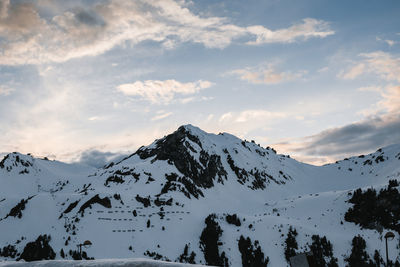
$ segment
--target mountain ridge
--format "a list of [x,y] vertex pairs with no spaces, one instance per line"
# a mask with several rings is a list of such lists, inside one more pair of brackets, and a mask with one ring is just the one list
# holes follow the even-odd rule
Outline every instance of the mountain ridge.
[[[377,249],[384,255],[378,244],[367,240],[379,240],[381,234],[370,229],[363,229],[353,223],[344,221],[344,215],[349,206],[349,194],[358,188],[382,188],[389,180],[400,179],[400,145],[387,146],[372,153],[348,158],[329,165],[315,166],[299,162],[287,156],[278,154],[271,148],[264,148],[253,142],[244,141],[228,133],[210,134],[192,125],[183,125],[172,133],[138,149],[135,153],[101,168],[94,168],[78,164],[67,164],[16,153],[7,154],[0,164],[0,228],[4,233],[0,239],[0,249],[9,246],[15,247],[16,255],[21,253],[27,243],[44,234],[52,235],[51,244],[55,251],[57,259],[61,259],[61,248],[68,259],[72,258],[77,245],[85,240],[91,240],[94,245],[86,250],[89,257],[102,258],[144,257],[182,262],[187,256],[180,257],[184,251],[195,253],[195,263],[208,263],[200,243],[205,219],[209,217],[219,226],[222,232],[217,247],[223,252],[230,266],[241,266],[241,253],[238,249],[239,236],[243,236],[257,242],[272,266],[286,266],[283,250],[284,238],[290,227],[295,227],[299,233],[299,253],[307,248],[311,235],[318,234],[331,240],[334,254],[339,260],[339,266],[345,265],[343,255],[349,255],[351,237],[358,233],[366,238],[369,249]],[[228,223],[226,217],[236,213],[239,221],[239,226]],[[398,251],[392,243],[391,251]]]

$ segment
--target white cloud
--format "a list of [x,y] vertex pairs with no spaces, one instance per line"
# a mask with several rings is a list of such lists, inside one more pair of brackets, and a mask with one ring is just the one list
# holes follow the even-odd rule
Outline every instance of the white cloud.
[[151,121],[155,121],[163,119],[168,117],[172,115],[174,113],[170,112],[166,112],[163,111],[159,112],[159,114],[151,118]]
[[174,80],[167,80],[163,81],[157,80],[147,80],[143,82],[139,81],[129,84],[123,84],[118,86],[117,89],[126,95],[132,96],[136,96],[155,104],[168,104],[172,101],[179,95],[192,95],[198,93],[200,90],[211,87],[214,84],[208,81],[204,81],[200,80],[195,82],[184,83]]
[[377,51],[377,52],[361,54],[363,58],[363,62],[357,65],[363,64],[363,72],[371,73],[379,75],[381,79],[389,83],[385,86],[370,86],[359,88],[358,91],[373,91],[379,93],[382,98],[370,109],[361,111],[361,113],[368,116],[380,113],[392,113],[392,114],[400,112],[400,86],[392,83],[393,82],[400,82],[400,58],[394,56],[388,53]]
[[323,73],[328,71],[329,69],[329,67],[325,66],[327,67],[323,67],[318,70],[319,73]]
[[396,42],[392,40],[385,40],[385,42],[390,46],[394,46],[392,45],[396,44]]
[[209,114],[205,120],[205,122],[210,122],[212,119],[213,121],[213,119],[215,115],[213,114]]
[[223,116],[222,114],[219,120],[219,122],[229,121],[232,117],[233,116],[232,112],[226,112],[228,113],[224,113]]
[[376,52],[360,54],[361,60],[351,67],[346,71],[341,71],[337,76],[344,79],[354,79],[362,74],[371,73],[379,75],[383,80],[400,82],[400,58],[388,53],[380,51],[376,51]]
[[277,70],[272,64],[265,67],[254,68],[236,69],[228,73],[230,74],[237,75],[240,79],[254,84],[267,84],[267,85],[280,83],[294,80],[302,77],[305,72],[298,72],[294,73],[290,72],[281,72]]
[[362,87],[358,88],[358,91],[366,92],[370,91],[368,92],[381,92],[382,88],[379,86],[369,86],[365,87]]
[[347,71],[343,71],[337,76],[343,79],[354,79],[363,73],[365,69],[365,65],[364,63],[360,63],[352,67],[348,70]]
[[397,43],[399,43],[393,40],[387,39],[383,39],[379,37],[376,37],[376,40],[379,41],[384,42],[391,47]]
[[[236,111],[232,110],[218,115],[216,114],[203,114],[201,121],[196,122],[204,130],[218,133],[219,132],[226,132],[234,135],[240,138],[253,139],[256,137],[258,142],[266,142],[271,137],[267,134],[273,132],[273,129],[284,120],[292,120],[292,113],[270,111],[265,109],[245,109],[241,111]],[[262,134],[263,138],[260,137]]]
[[378,102],[377,106],[385,110],[386,112],[394,114],[400,114],[400,86],[388,85],[385,89],[381,91],[382,100]]
[[266,110],[247,110],[240,112],[237,116],[234,122],[242,123],[240,122],[259,121],[267,121],[271,119],[282,118],[286,117],[286,114],[281,112],[273,112]]
[[261,109],[249,109],[238,112],[233,111],[224,113],[219,117],[218,122],[222,128],[228,129],[232,132],[237,134],[240,136],[244,136],[247,132],[252,130],[261,128],[276,122],[289,116],[288,114],[281,112],[277,112]]
[[210,48],[223,48],[231,44],[233,40],[244,37],[248,40],[255,38],[255,41],[248,41],[250,45],[269,43],[288,43],[313,37],[323,38],[334,33],[326,22],[309,18],[305,19],[300,23],[283,29],[272,30],[260,25],[242,27],[232,24],[225,18],[210,16],[206,17],[195,14],[186,7],[185,1],[161,0],[148,1],[142,0],[133,1],[121,0],[110,0],[104,3],[97,3],[85,9],[80,7],[70,10],[62,11],[50,19],[41,17],[38,11],[39,6],[42,2],[28,4],[14,3],[3,0],[0,9],[0,65],[40,64],[50,62],[62,62],[75,58],[99,55],[119,45],[128,44],[132,46],[144,41],[155,41],[170,49],[183,42],[199,43]]
[[15,90],[13,89],[5,86],[1,86],[0,84],[0,97],[1,95],[6,96],[11,95],[9,94]]
[[89,117],[88,120],[91,121],[103,121],[107,119],[107,117],[105,116],[91,116],[93,117]]
[[188,97],[186,98],[180,99],[180,103],[185,104],[195,101],[197,99],[194,97]]
[[95,121],[99,119],[99,117],[95,116],[88,118],[89,121]]
[[213,97],[208,97],[204,96],[200,97],[196,97],[192,96],[194,97],[190,97],[179,99],[179,102],[183,104],[187,104],[193,102],[207,101],[212,100],[215,98]]
[[324,38],[335,33],[330,27],[328,23],[324,21],[310,18],[305,18],[307,19],[303,19],[302,23],[295,24],[290,27],[285,29],[281,29],[274,31],[271,30],[259,25],[247,27],[247,30],[251,33],[256,35],[256,41],[249,41],[248,44],[254,45],[258,45],[268,43],[291,43],[300,40],[306,40],[312,37]]
[[366,53],[360,55],[365,58],[365,61],[368,66],[368,71],[374,73],[379,74],[383,80],[394,81],[400,82],[400,57],[396,57],[391,54],[385,52],[379,51],[375,51],[377,52]]

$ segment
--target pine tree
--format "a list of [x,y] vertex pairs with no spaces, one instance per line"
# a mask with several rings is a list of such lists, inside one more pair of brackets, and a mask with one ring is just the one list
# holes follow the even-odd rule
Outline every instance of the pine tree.
[[63,258],[65,258],[65,254],[62,248],[60,251],[60,256]]
[[374,255],[375,266],[380,267],[381,265],[384,266],[384,261],[380,254],[378,250],[375,250]]
[[184,252],[178,257],[177,261],[181,263],[188,263],[193,264],[197,263],[195,261],[196,254],[192,251],[189,256],[189,246],[187,243],[184,248]]
[[352,249],[351,253],[349,257],[345,258],[345,261],[349,264],[346,266],[351,267],[372,267],[376,265],[374,264],[365,250],[366,248],[366,243],[364,239],[359,235],[353,238],[352,243]]
[[265,258],[258,241],[256,240],[254,243],[254,247],[251,240],[248,236],[246,239],[242,236],[241,236],[238,243],[239,250],[241,254],[242,260],[242,265],[245,267],[264,267],[268,266],[269,258]]
[[206,227],[204,228],[200,237],[200,249],[203,251],[205,260],[208,265],[221,266],[228,266],[228,260],[226,257],[224,251],[220,256],[219,251],[219,247],[222,243],[218,241],[223,232],[219,224],[215,220],[217,215],[213,214],[210,214],[205,220]]
[[27,243],[20,257],[20,258],[25,260],[26,261],[47,260],[54,259],[56,255],[54,251],[50,245],[49,244],[51,237],[50,235],[41,235],[35,240],[37,241]]
[[296,250],[298,249],[298,245],[296,239],[296,237],[298,234],[296,230],[297,229],[292,228],[292,226],[290,226],[285,243],[285,248],[284,255],[285,253],[285,258],[289,263],[289,261],[291,257],[296,255]]
[[333,256],[333,251],[332,244],[327,239],[325,236],[321,238],[319,235],[313,235],[312,238],[312,244],[310,245],[310,249],[313,254],[316,266],[319,266],[338,267],[337,260],[338,259]]

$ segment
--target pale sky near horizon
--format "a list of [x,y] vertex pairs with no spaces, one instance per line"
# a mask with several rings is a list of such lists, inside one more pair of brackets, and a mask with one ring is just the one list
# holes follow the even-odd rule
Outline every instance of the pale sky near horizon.
[[400,1],[257,0],[240,1],[131,0],[88,1],[84,0],[64,1],[40,0],[34,1],[0,0],[0,154],[15,151],[65,161],[102,162],[114,156],[133,152],[139,147],[176,130],[182,124],[193,124],[208,132],[228,132],[244,139],[254,140],[264,146],[270,146],[301,161],[319,165],[354,155],[372,152],[380,147],[400,142]]

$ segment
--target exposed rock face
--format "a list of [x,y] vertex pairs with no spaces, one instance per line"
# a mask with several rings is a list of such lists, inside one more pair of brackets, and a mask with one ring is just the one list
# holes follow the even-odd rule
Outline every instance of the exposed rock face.
[[67,208],[63,213],[66,214],[70,212],[76,207],[79,202],[79,200],[76,201],[70,204]]
[[85,209],[90,207],[94,204],[99,204],[106,208],[111,208],[111,202],[109,198],[108,197],[100,198],[98,194],[96,195],[86,202],[80,207],[79,211],[83,216]]
[[30,172],[30,168],[34,165],[33,163],[34,159],[29,155],[23,155],[19,153],[15,152],[14,152],[5,156],[0,162],[0,169],[4,169],[8,171],[6,172],[10,172],[14,169],[18,169],[19,174],[27,174]]
[[27,204],[29,200],[33,198],[33,196],[30,197],[29,197],[25,200],[26,199],[22,199],[17,205],[12,208],[5,218],[5,219],[11,216],[14,217],[21,219],[22,215],[22,211],[25,209],[25,205]]
[[[199,138],[193,135],[182,125],[177,131],[157,141],[155,148],[141,148],[135,153],[142,159],[154,157],[153,161],[160,160],[168,161],[169,164],[173,164],[176,168],[196,185],[205,188],[211,188],[214,184],[214,179],[217,178],[217,182],[223,183],[223,180],[227,174],[221,163],[221,156],[214,154],[210,154],[202,148],[202,144],[199,139]],[[193,154],[199,154],[199,161],[195,160]]]

